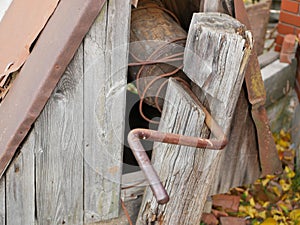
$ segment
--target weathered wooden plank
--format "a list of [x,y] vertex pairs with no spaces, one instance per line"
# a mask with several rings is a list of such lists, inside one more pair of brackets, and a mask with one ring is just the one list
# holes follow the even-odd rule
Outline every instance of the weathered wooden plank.
[[34,155],[35,137],[35,133],[33,129],[29,135],[29,136],[21,147],[20,151],[11,164],[6,172],[6,225],[23,224],[34,224],[35,220],[35,166]]
[[[203,187],[209,184],[205,180],[210,174],[203,160],[204,156],[208,153],[202,150],[190,147],[162,144],[155,144],[152,157],[154,166],[157,171],[159,176],[164,184],[170,196],[170,202],[166,205],[158,206],[155,199],[152,194],[149,187],[146,190],[137,223],[138,225],[154,223],[156,224],[200,224],[201,209],[206,201],[199,200],[204,195],[205,200],[209,190]],[[202,127],[204,122],[205,115],[192,99],[177,82],[170,81],[168,85],[162,116],[163,121],[159,124],[159,130],[163,132],[177,133],[192,136],[200,136],[205,135],[205,127]]]
[[254,47],[256,51],[257,55],[261,55],[264,51],[265,37],[269,20],[270,11],[270,7],[272,2],[272,0],[262,0],[258,2],[257,3],[246,6],[246,10],[248,15],[252,33],[253,33],[254,41]]
[[3,176],[2,177],[0,181],[0,224],[6,224],[6,215],[5,217],[6,213],[6,203],[5,198],[6,200],[5,191],[5,175]]
[[232,0],[204,0],[202,4],[202,7],[200,8],[202,12],[216,12],[225,13],[232,16],[234,11],[233,2]]
[[83,134],[83,49],[81,45],[65,72],[40,116],[35,123],[35,148],[36,180],[36,216],[37,224],[83,224],[83,155],[82,150]]
[[127,62],[129,35],[130,0],[117,0],[108,2],[106,9],[104,8],[85,39],[84,52],[84,65],[85,69],[84,88],[84,119],[85,123],[84,128],[85,132],[84,137],[84,156],[85,160],[84,171],[84,198],[85,212],[84,219],[86,223],[90,223],[117,217],[119,213],[120,190],[120,186],[122,170],[122,160],[123,140],[125,109],[125,102],[127,75]]
[[121,195],[123,201],[127,201],[131,199],[135,199],[144,194],[145,188],[148,184],[148,183],[142,171],[140,170],[135,172],[124,174],[122,176],[122,185],[121,190],[122,188]]
[[[202,90],[196,91],[199,98],[205,105],[217,122],[223,129],[226,135],[229,135],[234,111],[242,86],[245,66],[247,63],[250,51],[247,38],[244,32],[244,28],[240,23],[229,16],[216,13],[209,13],[205,14],[194,14],[190,28],[184,58],[184,71]],[[204,205],[220,165],[222,157],[222,151],[203,150],[179,151],[180,146],[170,146],[166,148],[173,149],[173,152],[165,151],[165,145],[161,144],[155,146],[153,158],[156,168],[170,196],[170,202],[166,205],[158,206],[148,188],[144,198],[139,217],[139,224],[154,222],[153,224],[199,224]],[[163,109],[162,120],[159,130],[174,133],[178,132],[187,135],[206,137],[210,134],[207,128],[202,128],[203,122],[199,121],[200,117],[194,116],[195,111],[192,100],[184,97],[184,91],[169,84],[165,102],[167,102]],[[176,106],[170,110],[168,105]],[[182,104],[183,99],[188,99]]]
[[216,171],[215,181],[209,194],[223,193],[227,192],[230,188],[253,183],[260,175],[260,165],[258,155],[259,155],[256,134],[256,129],[251,116],[251,109],[246,96],[246,87],[243,85],[236,107],[233,118],[229,136],[228,135],[229,142],[220,164],[219,171]]

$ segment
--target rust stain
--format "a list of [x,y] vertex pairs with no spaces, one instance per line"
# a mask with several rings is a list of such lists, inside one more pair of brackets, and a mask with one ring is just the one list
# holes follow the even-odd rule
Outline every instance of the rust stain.
[[30,53],[30,47],[41,31],[57,6],[59,0],[28,0],[24,1],[20,0],[14,0],[11,4],[0,23],[0,62],[0,86],[3,86],[9,74],[18,70],[26,60]]
[[[42,31],[30,55],[24,64],[7,95],[0,105],[0,177],[2,176],[18,147],[28,132],[33,123],[42,110],[58,81],[62,75],[89,29],[102,8],[106,0],[73,0],[71,1],[60,1],[51,17]],[[32,8],[36,8],[40,7],[45,14],[46,7],[54,6],[54,1],[45,1],[31,0],[25,1],[19,0],[27,10],[23,19],[32,12]],[[17,56],[26,55],[24,52],[28,52],[28,45],[22,42],[24,44],[12,47]],[[13,62],[12,58],[5,59],[7,63],[2,64],[2,70],[6,68],[8,63]],[[0,63],[6,57],[1,54]],[[43,16],[39,20],[48,21]],[[10,33],[11,38],[15,36]],[[24,10],[24,7],[17,10]],[[27,37],[31,35],[27,33]],[[23,51],[17,49],[22,49],[23,45]],[[20,65],[21,60],[18,60]],[[16,0],[13,2],[17,4]]]
[[[246,83],[249,102],[251,103],[252,107],[251,113],[256,127],[256,131],[258,139],[259,151],[261,170],[262,170],[261,175],[264,176],[268,174],[277,174],[282,171],[282,167],[270,129],[268,122],[268,118],[264,104],[266,100],[266,94],[257,56],[255,49],[253,49],[249,61],[247,69],[245,73],[245,83]],[[234,0],[236,18],[241,22],[246,25],[247,28],[251,30],[250,24],[245,7],[243,0]]]

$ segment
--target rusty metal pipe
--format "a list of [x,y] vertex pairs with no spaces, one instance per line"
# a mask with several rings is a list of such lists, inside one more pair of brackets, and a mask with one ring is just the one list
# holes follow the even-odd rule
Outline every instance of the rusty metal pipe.
[[[204,148],[216,150],[220,150],[224,148],[228,142],[226,136],[221,129],[208,112],[197,100],[198,104],[200,105],[203,110],[205,114],[205,121],[207,125],[211,130],[216,139],[206,139],[198,137],[185,136],[177,134],[166,133],[153,130],[145,129],[135,129],[130,131],[128,135],[128,142],[131,149],[141,169],[144,173],[150,185],[150,187],[159,205],[160,204],[165,204],[169,201],[169,197],[156,172],[152,165],[150,160],[145,150],[140,141],[141,139],[146,140],[166,143],[200,148]],[[193,92],[190,94],[195,97]]]

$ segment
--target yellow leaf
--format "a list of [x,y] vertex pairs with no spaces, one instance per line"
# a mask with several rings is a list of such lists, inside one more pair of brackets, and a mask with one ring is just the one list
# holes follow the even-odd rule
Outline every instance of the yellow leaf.
[[273,192],[278,196],[281,196],[281,192],[277,186],[273,186],[275,187],[272,187]]
[[286,183],[286,181],[282,179],[280,179],[279,183],[281,186],[283,190],[283,191],[287,191],[291,188],[291,184]]
[[280,211],[276,209],[272,209],[271,212],[272,215],[278,215],[283,216],[283,213]]
[[269,206],[270,202],[266,201],[263,205],[264,208],[267,208]]
[[248,201],[250,201],[250,205],[254,207],[255,206],[255,202],[253,197]]
[[275,219],[268,217],[270,218],[268,218],[262,223],[260,224],[263,225],[276,225],[277,223]]
[[290,142],[286,141],[282,139],[281,138],[278,142],[279,145],[285,148],[288,148],[290,146]]
[[284,204],[286,203],[281,202],[283,203],[278,203],[277,205],[286,213],[288,213],[289,209],[288,209],[287,205]]
[[276,177],[275,175],[266,175],[267,180],[268,179],[272,179]]
[[295,209],[289,213],[291,214],[289,215],[292,220],[299,220],[300,218],[300,209]]
[[266,219],[267,213],[267,211],[262,211],[258,213],[258,217],[263,218],[261,219]]
[[271,179],[266,178],[264,179],[262,179],[262,185],[265,186],[267,185],[270,180]]
[[285,172],[289,178],[293,178],[295,176],[295,172],[290,168],[287,166],[285,168]]

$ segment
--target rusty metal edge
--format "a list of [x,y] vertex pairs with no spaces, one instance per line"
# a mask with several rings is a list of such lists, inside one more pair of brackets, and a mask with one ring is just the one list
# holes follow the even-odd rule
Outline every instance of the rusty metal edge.
[[97,16],[100,12],[106,0],[61,0],[55,11],[42,32],[31,54],[21,70],[18,76],[8,94],[0,106],[0,176],[1,178],[14,155],[18,147],[30,129],[32,125],[42,110],[53,90],[75,53],[81,42]]

